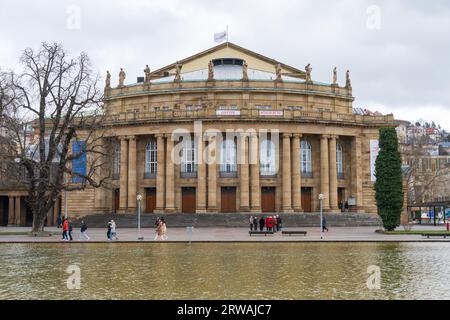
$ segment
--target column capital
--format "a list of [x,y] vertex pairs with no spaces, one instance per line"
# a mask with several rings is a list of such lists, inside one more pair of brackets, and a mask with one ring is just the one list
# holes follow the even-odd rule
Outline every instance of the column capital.
[[336,140],[340,137],[337,135],[330,135],[330,139],[335,140]]
[[117,136],[117,139],[121,141],[124,141],[128,139],[128,136]]
[[132,135],[125,137],[129,140],[136,140],[136,136]]
[[294,133],[293,136],[294,139],[301,139],[303,136],[303,134],[299,133]]
[[282,135],[284,139],[287,138],[291,138],[292,136],[292,134],[290,133],[283,133]]
[[321,139],[329,139],[330,137],[330,135],[324,134],[322,136],[321,134]]
[[158,133],[154,134],[155,138],[164,138],[164,134],[162,133]]
[[258,133],[256,132],[250,132],[246,134],[253,138],[256,137],[258,137]]

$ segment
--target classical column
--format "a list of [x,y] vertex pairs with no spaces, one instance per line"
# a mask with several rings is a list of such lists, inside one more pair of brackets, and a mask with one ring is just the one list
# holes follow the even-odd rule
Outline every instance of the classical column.
[[157,134],[155,136],[157,140],[157,164],[156,187],[156,204],[155,213],[162,213],[164,209],[164,185],[165,187],[164,180],[164,138],[163,134]]
[[18,196],[16,197],[15,198],[15,225],[20,226],[21,224],[21,198],[22,197]]
[[292,189],[291,163],[292,159],[291,158],[291,134],[284,133],[282,137],[283,141],[283,148],[282,171],[282,206],[283,212],[288,213],[293,213],[292,206],[292,197],[291,193]]
[[292,176],[293,182],[292,180],[293,193],[292,191],[293,199],[293,210],[296,212],[302,212],[301,197],[301,181],[300,148],[300,140],[302,136],[301,134],[294,134],[292,144]]
[[321,162],[320,160],[321,166],[321,174],[320,172],[321,180],[321,188],[320,192],[324,195],[323,204],[323,210],[328,211],[330,210],[329,199],[329,159],[328,144],[328,140],[329,136],[325,135],[321,135],[321,145],[320,152]]
[[329,188],[330,200],[330,206],[332,211],[338,211],[338,207],[337,184],[337,174],[336,151],[336,142],[337,136],[330,136],[329,145],[329,182],[330,190]]
[[352,140],[351,164],[352,170],[351,168],[352,175],[351,180],[352,178],[352,194],[356,199],[356,210],[361,211],[363,207],[363,201],[362,196],[363,192],[362,179],[362,144],[362,140],[360,136],[355,136]]
[[198,161],[197,168],[197,188],[196,192],[197,200],[197,204],[196,213],[206,213],[206,165],[204,157],[204,143],[203,134],[201,132],[200,137],[196,137],[197,141],[197,163]]
[[15,223],[15,219],[14,202],[15,198],[13,196],[9,196],[9,200],[8,215],[8,225],[14,225]]
[[128,211],[132,211],[136,210],[136,183],[137,185],[136,178],[136,166],[137,162],[136,155],[136,136],[129,136],[129,140],[128,173]]
[[174,167],[173,150],[174,142],[172,139],[172,135],[168,133],[167,137],[166,156],[166,205],[165,212],[172,213],[176,211],[175,202],[175,172]]
[[251,133],[250,140],[250,163],[251,185],[251,212],[261,212],[261,198],[260,175],[259,150],[259,141],[257,133]]
[[120,211],[126,212],[127,208],[128,190],[128,142],[125,137],[120,137],[120,149],[121,147],[120,156],[120,204],[119,202]]
[[245,212],[250,210],[249,193],[249,187],[250,189],[249,180],[249,161],[248,135],[244,133],[241,133],[240,138],[239,162],[240,164],[240,211]]
[[217,212],[218,208],[217,207],[217,157],[218,153],[217,146],[217,140],[216,133],[208,135],[208,196],[208,211],[213,212]]

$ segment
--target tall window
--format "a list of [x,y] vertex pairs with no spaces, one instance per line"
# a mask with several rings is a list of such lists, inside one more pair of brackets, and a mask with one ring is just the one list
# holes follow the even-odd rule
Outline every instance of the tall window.
[[120,164],[121,152],[120,143],[116,143],[114,147],[114,154],[113,173],[113,177],[114,179],[118,179],[120,176]]
[[149,177],[157,173],[157,144],[155,140],[151,140],[147,143],[146,147],[145,156],[145,177]]
[[234,140],[225,140],[221,142],[220,164],[220,171],[226,173],[233,173],[237,171],[237,151],[236,144]]
[[75,157],[72,161],[72,171],[74,174],[72,178],[72,183],[83,183],[85,179],[86,173],[87,160],[86,155],[86,141],[74,141],[72,144],[72,155]]
[[196,159],[196,155],[195,144],[194,140],[190,139],[192,140],[183,141],[181,169],[182,173],[193,173],[197,172]]
[[344,175],[343,160],[343,148],[341,143],[337,143],[336,148],[336,156],[337,172],[338,178],[343,179]]
[[304,177],[312,176],[312,151],[311,144],[306,140],[302,140],[301,143],[301,172]]
[[276,175],[276,154],[275,145],[271,140],[267,139],[261,142],[260,149],[260,171],[262,176],[269,176]]

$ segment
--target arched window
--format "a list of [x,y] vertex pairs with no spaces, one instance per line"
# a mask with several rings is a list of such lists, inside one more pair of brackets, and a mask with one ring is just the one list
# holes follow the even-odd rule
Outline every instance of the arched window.
[[196,154],[195,143],[193,139],[189,139],[183,142],[181,167],[181,172],[185,174],[189,174],[196,173],[197,171],[196,158],[197,160]]
[[308,177],[312,176],[312,148],[310,143],[306,140],[302,140],[301,143],[301,156],[300,154],[301,162],[301,170],[302,176]]
[[237,172],[237,151],[236,144],[234,140],[225,140],[221,142],[220,164],[220,172],[225,173],[233,173]]
[[343,179],[344,174],[343,161],[343,148],[341,143],[337,143],[336,148],[336,161],[338,178]]
[[274,142],[268,139],[261,141],[260,150],[260,172],[262,176],[269,176],[276,175],[276,150]]
[[145,177],[148,178],[156,174],[157,170],[157,144],[155,140],[151,140],[146,144],[145,157]]
[[119,179],[120,175],[120,165],[121,151],[121,147],[119,142],[114,145],[114,154],[113,173],[113,178],[115,179]]

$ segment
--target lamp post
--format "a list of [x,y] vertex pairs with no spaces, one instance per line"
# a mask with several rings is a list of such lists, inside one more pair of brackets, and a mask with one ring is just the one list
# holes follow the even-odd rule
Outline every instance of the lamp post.
[[324,194],[320,193],[322,194],[319,194],[320,208],[320,239],[323,239],[323,204]]
[[142,237],[141,232],[141,223],[140,219],[141,213],[141,207],[142,195],[140,194],[137,195],[138,211],[138,240],[144,240],[144,237]]

